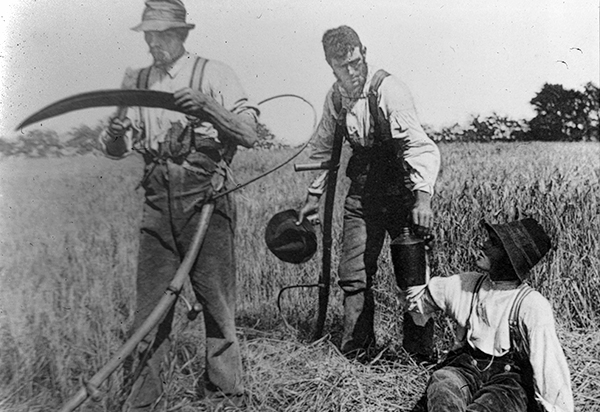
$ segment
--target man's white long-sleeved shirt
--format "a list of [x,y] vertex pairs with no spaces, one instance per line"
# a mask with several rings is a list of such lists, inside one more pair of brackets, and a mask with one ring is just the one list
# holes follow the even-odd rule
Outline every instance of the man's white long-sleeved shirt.
[[[507,354],[510,348],[509,313],[519,289],[517,282],[493,282],[487,275],[478,291],[475,295],[476,283],[482,275],[477,273],[464,273],[448,277],[432,277],[426,286],[412,287],[408,294],[410,312],[426,316],[440,310],[457,322],[457,339],[489,355],[500,357]],[[556,333],[554,319],[551,305],[538,291],[532,291],[522,303],[518,316],[519,325],[529,348],[528,358],[533,370],[536,398],[549,412],[572,412],[574,408],[570,377],[567,362]]]
[[[434,187],[440,165],[440,155],[437,146],[425,133],[419,121],[411,93],[405,84],[391,74],[385,78],[378,89],[378,107],[390,125],[392,138],[401,140],[404,148],[403,159],[410,167],[410,190],[414,191],[418,190],[433,194]],[[348,138],[354,145],[370,146],[374,143],[370,139],[375,124],[371,120],[367,96],[374,76],[378,69],[369,65],[365,84],[361,96],[357,98],[351,98],[342,93],[342,106],[347,110],[346,123]],[[335,129],[338,115],[334,107],[333,97],[335,85],[328,92],[325,102],[321,119],[313,138],[312,149],[310,160],[316,163],[330,160]],[[318,176],[309,188],[309,193],[319,195],[323,193],[325,189],[327,172]],[[402,179],[402,175],[397,178]]]
[[[185,114],[160,108],[140,107],[128,108],[127,116],[132,122],[132,129],[124,136],[127,149],[123,156],[130,154],[135,144],[146,150],[157,151],[160,143],[164,141],[173,124],[186,125],[188,120]],[[225,108],[233,113],[251,116],[256,121],[258,110],[256,106],[250,102],[236,75],[228,65],[215,60],[210,60],[206,63],[199,88],[201,92],[210,96]],[[190,86],[190,82],[193,75],[197,56],[186,51],[179,59],[166,69],[152,67],[148,80],[148,89],[171,93]],[[198,138],[204,138],[219,139],[218,132],[210,122],[204,121],[195,129],[195,133]],[[127,69],[122,84],[122,89],[136,89],[139,74],[142,69]],[[106,140],[111,138],[104,132],[100,137],[100,141],[106,154]]]

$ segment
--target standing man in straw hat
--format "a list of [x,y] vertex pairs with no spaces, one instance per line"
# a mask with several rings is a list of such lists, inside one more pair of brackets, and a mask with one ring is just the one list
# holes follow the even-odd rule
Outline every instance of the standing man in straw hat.
[[[136,151],[142,154],[146,165],[142,185],[146,191],[138,261],[136,309],[132,332],[140,326],[156,305],[170,283],[192,240],[202,205],[212,194],[226,189],[230,170],[228,166],[238,146],[251,147],[257,140],[256,129],[258,110],[249,100],[236,75],[227,65],[189,53],[184,46],[188,33],[195,26],[186,22],[186,9],[180,0],[146,1],[141,23],[132,29],[143,33],[153,59],[152,66],[126,72],[122,88],[146,89],[174,93],[175,101],[186,114],[154,108],[141,107],[120,109],[100,138],[105,154],[113,158],[122,158]],[[227,403],[240,404],[243,398],[242,365],[234,321],[236,292],[236,277],[234,255],[235,208],[231,198],[225,196],[218,199],[199,255],[190,275],[195,294],[203,308],[206,355],[204,379],[200,386],[208,404]],[[148,411],[155,407],[161,396],[167,367],[173,310],[171,310],[156,330],[141,343],[138,352],[141,367],[137,367],[131,392],[123,407],[127,411]]]
[[426,285],[411,287],[409,293],[410,311],[417,316],[431,316],[434,311],[441,310],[457,322],[457,347],[431,376],[426,395],[428,412],[484,411],[489,412],[527,412],[536,410],[552,412],[572,412],[574,408],[568,365],[556,334],[551,305],[544,297],[524,283],[530,275],[530,271],[551,248],[550,238],[536,220],[528,218],[504,224],[483,223],[490,237],[484,244],[476,266],[487,273],[464,273],[448,277],[432,277]]
[[[311,160],[316,163],[331,159],[335,129],[340,126],[353,152],[345,172],[351,183],[344,205],[343,242],[339,268],[339,284],[344,292],[344,329],[340,350],[348,357],[363,360],[375,344],[374,319],[375,306],[372,288],[378,260],[387,232],[393,238],[398,237],[404,227],[413,227],[423,236],[433,227],[433,214],[431,200],[440,164],[440,155],[437,146],[426,134],[420,124],[410,91],[398,78],[367,63],[366,50],[356,32],[346,25],[325,31],[322,40],[326,61],[330,65],[337,80],[327,94],[322,118],[315,133]],[[433,321],[423,326],[414,324],[408,315],[404,317],[403,346],[418,361],[429,361],[434,357],[433,342]],[[328,174],[322,173],[309,187],[305,204],[300,210],[298,223],[316,214],[321,196],[325,191]]]

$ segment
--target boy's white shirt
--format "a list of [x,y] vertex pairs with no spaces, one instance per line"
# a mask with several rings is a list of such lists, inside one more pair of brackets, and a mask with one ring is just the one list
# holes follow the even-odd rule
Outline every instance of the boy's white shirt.
[[[457,341],[464,341],[472,347],[492,356],[504,356],[510,348],[509,313],[518,292],[518,282],[493,282],[487,275],[473,301],[473,295],[477,280],[483,275],[476,273],[464,273],[448,277],[432,277],[426,285],[409,288],[407,295],[410,312],[419,315],[420,323],[427,320],[436,311],[441,310],[456,321],[457,325],[456,335]],[[574,409],[569,370],[564,354],[556,333],[551,305],[542,295],[534,291],[523,301],[519,313],[519,321],[530,348],[529,358],[534,374],[536,395],[541,404],[549,411],[572,412]],[[473,312],[470,316],[472,301]]]

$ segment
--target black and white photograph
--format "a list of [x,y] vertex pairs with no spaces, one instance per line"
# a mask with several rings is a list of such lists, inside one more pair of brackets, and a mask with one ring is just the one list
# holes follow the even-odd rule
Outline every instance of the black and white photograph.
[[160,412],[394,412],[595,412],[600,408],[600,4],[591,0],[474,1],[343,0],[139,0],[131,1],[3,0],[0,9],[0,408],[1,412]]

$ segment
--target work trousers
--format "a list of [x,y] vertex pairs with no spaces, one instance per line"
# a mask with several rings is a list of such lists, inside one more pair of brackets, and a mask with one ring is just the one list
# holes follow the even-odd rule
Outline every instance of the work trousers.
[[[374,300],[372,292],[372,285],[377,269],[377,262],[385,240],[386,232],[393,239],[399,235],[402,228],[408,226],[414,199],[412,193],[407,191],[406,195],[373,197],[353,193],[352,186],[344,205],[343,237],[342,254],[339,269],[339,284],[344,292],[344,327],[341,345],[341,351],[348,354],[365,349],[375,343],[374,322]],[[410,353],[431,357],[433,353],[433,319],[423,327],[417,326],[410,315],[405,314],[403,328],[403,347]]]
[[434,372],[431,376],[427,390],[427,412],[461,412],[465,411],[478,412],[527,412],[527,394],[522,384],[522,377],[519,369],[512,361],[501,358],[495,358],[477,359],[468,353],[463,353],[453,360],[446,366]]
[[[135,316],[131,331],[135,331],[149,315],[163,295],[184,257],[193,239],[200,216],[201,206],[213,190],[214,172],[198,168],[191,170],[167,160],[156,164],[148,164],[144,185],[146,196],[141,234],[136,289],[137,295]],[[205,363],[204,380],[200,383],[205,395],[212,398],[232,398],[241,397],[243,391],[242,378],[242,366],[235,326],[236,275],[234,253],[235,208],[230,198],[226,196],[218,199],[197,259],[190,273],[191,283],[197,299],[202,304],[205,332]],[[173,310],[171,310],[157,328],[138,346],[139,358],[146,360],[126,402],[132,410],[154,403],[162,393],[169,354]],[[198,349],[202,348],[204,342],[198,341]]]

